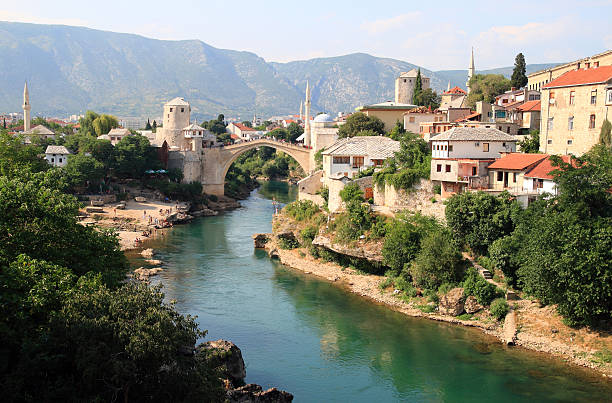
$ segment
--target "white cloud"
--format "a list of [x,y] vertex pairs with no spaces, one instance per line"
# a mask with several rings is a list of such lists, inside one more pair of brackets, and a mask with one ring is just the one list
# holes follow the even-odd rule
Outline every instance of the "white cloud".
[[366,31],[372,34],[378,34],[404,26],[407,22],[416,20],[417,18],[421,16],[421,12],[416,11],[399,15],[386,19],[381,19],[369,22],[365,22],[361,24],[361,29]]

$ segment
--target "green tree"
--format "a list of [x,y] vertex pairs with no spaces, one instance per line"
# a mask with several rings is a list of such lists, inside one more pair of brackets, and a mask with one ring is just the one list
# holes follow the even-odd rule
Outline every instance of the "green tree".
[[360,202],[360,203],[364,201],[363,192],[360,188],[358,184],[353,182],[346,185],[339,193],[340,196],[343,202],[347,203],[354,200]]
[[114,149],[114,167],[116,175],[126,178],[137,178],[142,177],[147,169],[156,169],[160,167],[160,163],[155,152],[151,147],[149,141],[145,136],[136,135],[134,136],[126,136],[117,143]]
[[406,132],[405,127],[404,129],[404,124],[398,120],[397,120],[395,125],[390,132],[388,136],[394,140],[399,141],[403,136]]
[[252,123],[249,121],[243,121],[242,124],[247,127],[252,128]]
[[153,133],[155,133],[157,129],[157,124],[155,120],[154,120],[152,125],[152,129]]
[[605,119],[601,127],[599,140],[601,144],[602,144],[610,150],[612,150],[612,123],[607,119]]
[[287,140],[290,142],[295,142],[299,136],[303,134],[304,130],[301,126],[294,122],[293,122],[288,125],[287,130]]
[[507,193],[496,196],[483,192],[466,192],[455,195],[448,199],[445,213],[448,225],[461,242],[468,245],[474,252],[480,255],[486,254],[490,245],[495,240],[510,234],[514,228],[516,218],[520,211],[518,203]]
[[516,56],[515,60],[513,72],[511,78],[511,86],[517,88],[522,88],[527,85],[528,79],[526,75],[526,64],[524,56],[521,52]]
[[149,119],[147,119],[147,122],[145,126],[145,130],[152,130],[152,127]]
[[423,238],[420,245],[420,249],[409,269],[410,274],[415,284],[421,288],[437,290],[439,286],[445,283],[456,283],[460,281],[463,274],[464,266],[462,257],[450,231],[442,227],[432,231]]
[[73,187],[88,186],[94,189],[100,183],[104,176],[104,165],[92,156],[81,154],[70,155],[65,169],[68,175],[70,181]]
[[370,130],[381,135],[385,135],[384,124],[378,117],[371,117],[361,112],[357,112],[349,116],[346,121],[345,124],[340,126],[338,132],[338,137],[341,138],[352,137],[356,135],[360,132]]
[[418,101],[419,101],[417,105],[421,105],[426,107],[430,107],[433,110],[439,108],[441,101],[441,97],[434,91],[430,87],[421,91]]
[[422,85],[422,78],[420,69],[419,67],[417,74],[413,91],[412,99],[412,103],[415,105],[423,105],[420,103],[421,101]]
[[471,108],[475,108],[476,102],[481,101],[489,103],[493,103],[497,95],[501,94],[510,89],[512,85],[510,81],[500,74],[488,74],[484,75],[480,74],[476,74],[470,79],[469,83],[471,90],[467,100],[468,104]]
[[526,137],[522,140],[518,142],[519,150],[524,153],[539,153],[540,140],[539,137],[539,130],[535,129],[530,131],[529,137]]
[[41,147],[25,145],[22,138],[12,136],[7,133],[0,133],[0,175],[9,177],[20,176],[25,172],[38,172],[47,170],[49,166],[45,160],[39,156],[45,151]]

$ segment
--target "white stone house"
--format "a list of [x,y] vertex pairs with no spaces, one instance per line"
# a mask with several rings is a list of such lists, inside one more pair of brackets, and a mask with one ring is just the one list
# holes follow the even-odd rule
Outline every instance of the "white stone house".
[[[523,185],[523,191],[531,193],[539,193],[537,194],[547,193],[557,195],[558,191],[557,185],[554,181],[551,172],[559,168],[554,166],[553,166],[549,156],[543,160],[536,166],[528,172],[524,174]],[[571,162],[571,156],[565,155],[560,158],[566,163]]]
[[258,139],[264,136],[263,132],[257,130],[253,128],[243,125],[242,123],[232,122],[227,127],[227,131],[231,134],[237,135],[240,141],[249,141]]
[[373,167],[382,167],[385,160],[394,156],[394,153],[400,150],[400,143],[384,136],[356,136],[356,137],[340,139],[334,143],[322,153],[323,159],[324,178],[356,177],[360,171]]
[[65,146],[55,146],[51,145],[47,147],[45,153],[45,160],[51,165],[57,167],[62,167],[67,164],[70,153]]
[[23,132],[25,144],[30,144],[34,138],[43,139],[54,139],[56,136],[55,132],[42,125],[38,125]]
[[115,128],[110,130],[108,134],[99,136],[98,135],[97,139],[105,140],[109,140],[113,146],[114,146],[125,137],[131,135],[131,133],[129,129],[123,128]]
[[501,157],[502,153],[516,152],[516,138],[495,128],[479,127],[455,127],[431,138],[429,142],[432,150],[430,180],[441,185],[441,196],[445,198],[468,189],[483,189],[488,187],[488,177],[487,166],[497,159]]

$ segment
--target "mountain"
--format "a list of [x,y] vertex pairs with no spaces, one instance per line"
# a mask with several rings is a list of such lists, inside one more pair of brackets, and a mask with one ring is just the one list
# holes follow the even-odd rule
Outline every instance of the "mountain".
[[[436,71],[436,74],[447,82],[450,81],[451,87],[458,86],[464,88],[468,77],[468,71],[467,70],[446,70]],[[477,71],[476,74],[501,74],[508,78],[511,77],[513,70],[513,66]],[[562,63],[549,63],[545,64],[526,64],[526,74],[546,69],[560,64]]]
[[[255,114],[265,117],[276,114],[297,113],[308,79],[312,89],[313,112],[351,111],[359,105],[394,99],[394,79],[400,72],[419,67],[406,62],[359,53],[342,56],[284,63],[270,63],[253,53],[215,48],[199,40],[170,41],[150,39],[138,35],[118,33],[69,26],[0,22],[0,112],[12,112],[21,110],[23,82],[28,79],[33,116],[62,116],[90,110],[124,116],[160,117],[164,101],[180,95],[191,103],[193,114],[199,119],[215,116],[219,113],[249,119]],[[423,73],[431,78],[432,88],[445,91],[448,79],[455,85],[464,85],[466,73],[461,71],[434,72],[421,68]]]

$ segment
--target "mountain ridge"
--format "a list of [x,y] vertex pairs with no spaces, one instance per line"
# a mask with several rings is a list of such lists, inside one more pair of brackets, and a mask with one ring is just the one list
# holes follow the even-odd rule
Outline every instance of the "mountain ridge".
[[[194,116],[201,119],[215,116],[219,113],[249,119],[254,115],[265,117],[276,114],[298,113],[307,79],[312,87],[313,111],[347,112],[362,104],[381,102],[393,98],[395,77],[400,73],[420,66],[401,60],[377,57],[361,52],[338,56],[280,63],[268,62],[253,52],[216,48],[199,39],[172,41],[148,38],[137,34],[103,31],[85,27],[7,22],[0,21],[0,86],[0,112],[21,111],[23,80],[28,79],[33,115],[60,116],[91,110],[125,116],[159,117],[164,102],[176,96],[182,96],[191,103]],[[422,72],[430,77],[433,89],[444,91],[449,80],[452,86],[461,84],[461,71],[433,71],[421,68]]]

